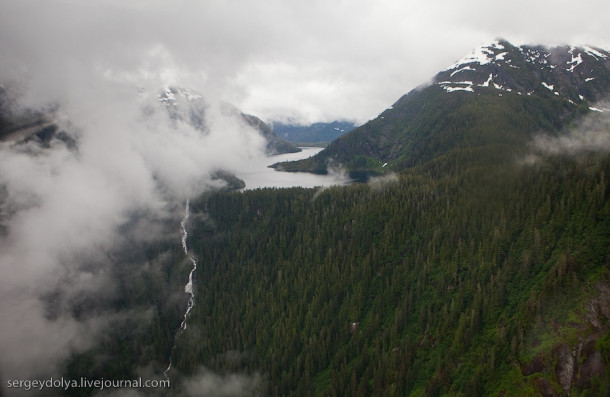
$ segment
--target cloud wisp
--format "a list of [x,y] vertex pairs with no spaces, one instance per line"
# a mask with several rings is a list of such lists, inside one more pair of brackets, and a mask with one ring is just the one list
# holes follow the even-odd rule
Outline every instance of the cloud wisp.
[[[86,349],[118,314],[93,305],[89,313],[74,314],[74,303],[112,299],[116,269],[128,265],[130,245],[136,246],[167,238],[166,222],[178,219],[185,200],[220,185],[212,176],[218,169],[237,170],[246,168],[249,160],[263,154],[263,138],[238,118],[229,116],[211,99],[205,109],[205,131],[194,128],[186,122],[170,120],[164,105],[153,95],[148,98],[139,97],[136,88],[109,81],[92,73],[87,87],[72,91],[65,97],[59,96],[55,123],[77,142],[73,148],[56,138],[46,146],[34,139],[24,143],[6,142],[0,143],[0,183],[2,187],[0,251],[0,269],[4,275],[0,281],[0,314],[4,320],[0,332],[0,343],[3,353],[0,363],[0,372],[5,379],[13,379],[59,373],[61,363],[73,353]],[[181,242],[176,232],[176,247]],[[49,297],[61,297],[50,303]]]
[[567,133],[556,136],[542,135],[536,136],[531,144],[531,148],[532,152],[525,158],[524,163],[531,164],[538,162],[541,156],[550,155],[556,155],[579,156],[595,153],[606,153],[610,152],[610,115],[607,111],[601,112],[594,111],[579,122],[576,126]]

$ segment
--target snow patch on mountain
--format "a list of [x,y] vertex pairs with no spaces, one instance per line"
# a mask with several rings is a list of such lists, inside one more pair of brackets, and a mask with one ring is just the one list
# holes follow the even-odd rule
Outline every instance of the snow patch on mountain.
[[191,102],[203,99],[203,97],[197,93],[191,90],[182,88],[174,87],[166,87],[161,92],[158,97],[159,101],[168,105],[175,106],[176,104],[177,98],[181,99],[187,102]]
[[435,79],[435,83],[448,93],[460,91],[475,92],[492,89],[524,95],[544,94],[545,90],[537,89],[541,85],[558,97],[572,104],[585,101],[583,94],[588,102],[599,100],[598,94],[602,93],[606,86],[610,86],[610,53],[604,50],[587,46],[570,46],[546,47],[538,45],[532,46],[528,45],[514,46],[503,40],[496,40],[490,44],[476,49],[438,74]]
[[584,46],[583,48],[586,54],[587,54],[593,57],[597,60],[599,60],[599,58],[603,59],[607,59],[608,57],[607,55],[603,53],[596,49],[589,46]]
[[496,61],[505,60],[505,56],[509,53],[507,52],[503,52],[501,53],[496,55],[495,58]]
[[490,73],[488,79],[484,83],[479,85],[481,87],[489,87],[490,83],[494,82],[493,81],[493,75],[494,74]]
[[518,48],[523,55],[525,60],[525,61],[531,64],[545,66],[552,69],[556,66],[549,63],[548,59],[551,55],[551,53],[539,47],[534,47],[522,46]]
[[446,81],[445,81],[437,83],[448,92],[462,91],[473,92],[474,92],[473,86],[473,82],[471,81],[456,82]]
[[496,54],[496,50],[504,50],[505,48],[500,42],[496,40],[489,45],[479,47],[474,50],[470,54],[454,63],[448,68],[445,70],[451,70],[456,69],[464,65],[474,64],[485,65],[497,60],[503,59],[503,58],[506,53]]
[[167,104],[168,105],[175,105],[175,101],[176,99],[174,94],[170,88],[165,88],[159,96],[159,100],[163,103]]
[[559,92],[555,91],[554,85],[546,83],[547,82],[542,82],[541,84],[546,88],[552,92],[553,92],[554,95],[558,96],[560,95]]
[[571,65],[571,67],[566,69],[567,71],[572,72],[573,72],[575,68],[583,62],[582,56],[580,53],[575,57],[572,53],[572,60],[567,62],[568,65]]
[[452,77],[456,74],[465,71],[475,71],[477,70],[469,66],[466,66],[466,67],[459,69],[451,73],[450,77]]

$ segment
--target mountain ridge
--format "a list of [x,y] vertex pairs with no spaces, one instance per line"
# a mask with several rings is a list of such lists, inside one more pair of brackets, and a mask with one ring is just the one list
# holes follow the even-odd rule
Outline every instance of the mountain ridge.
[[[16,94],[0,84],[0,141],[18,142],[35,139],[47,144],[54,138],[69,139],[72,145],[74,141],[67,132],[61,131],[54,119],[54,113],[58,108],[57,104],[45,109],[40,110],[26,109],[16,109]],[[207,133],[207,129],[205,117],[208,104],[203,96],[193,90],[174,86],[162,88],[157,95],[153,95],[154,105],[159,104],[164,106],[173,127],[179,122],[184,122],[202,133]],[[231,104],[226,103],[221,106],[221,111],[227,115],[233,116],[239,119],[246,125],[251,127],[265,139],[265,150],[267,155],[299,152],[301,150],[293,144],[277,136],[266,123],[255,116],[244,113]],[[140,97],[145,98],[149,95],[144,89],[138,89]],[[143,111],[147,112],[154,112],[149,103],[149,108]]]
[[327,173],[329,167],[343,166],[355,177],[377,175],[422,164],[434,157],[460,146],[502,144],[517,149],[527,144],[536,133],[545,132],[555,134],[570,123],[588,113],[604,110],[593,106],[610,93],[610,53],[591,47],[558,47],[526,46],[516,47],[504,40],[496,40],[489,45],[481,47],[437,74],[429,85],[421,86],[404,95],[376,118],[335,140],[325,149],[310,159],[273,165],[279,170]]
[[[194,127],[205,132],[205,115],[207,105],[203,96],[192,90],[178,87],[167,87],[162,90],[158,97],[159,101],[165,105],[171,119],[186,121]],[[226,103],[221,103],[221,111],[225,114],[234,116],[240,119],[247,125],[256,130],[265,140],[265,148],[268,155],[300,152],[301,150],[292,143],[287,141],[276,135],[268,125],[256,116],[244,113],[232,104]]]

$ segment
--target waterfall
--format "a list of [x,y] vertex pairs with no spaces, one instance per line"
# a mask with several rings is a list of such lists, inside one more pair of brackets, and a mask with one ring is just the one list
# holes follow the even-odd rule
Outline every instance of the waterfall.
[[193,285],[194,281],[193,279],[197,266],[197,262],[194,256],[189,253],[187,243],[188,233],[186,229],[186,224],[190,215],[190,201],[187,199],[185,206],[185,211],[184,216],[180,224],[181,232],[181,241],[183,250],[185,255],[192,263],[192,267],[188,277],[188,281],[184,288],[184,292],[189,295],[187,303],[187,307],[184,314],[183,319],[178,330],[174,338],[174,344],[171,349],[168,366],[164,372],[164,376],[167,378],[172,366],[172,358],[176,345],[176,341],[178,337],[187,327],[187,320],[190,313],[195,304],[195,297]]

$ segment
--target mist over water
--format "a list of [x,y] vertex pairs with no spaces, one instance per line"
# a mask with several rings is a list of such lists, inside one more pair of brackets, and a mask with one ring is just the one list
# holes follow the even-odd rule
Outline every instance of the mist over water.
[[278,162],[292,161],[309,158],[320,152],[323,148],[313,147],[302,147],[302,152],[285,154],[268,157],[264,157],[253,159],[250,167],[247,171],[237,172],[237,176],[243,180],[246,184],[245,190],[249,190],[267,187],[283,188],[292,187],[313,187],[339,185],[344,185],[350,183],[351,179],[346,174],[340,173],[330,173],[326,175],[320,175],[302,172],[297,173],[293,172],[282,172],[268,166]]

